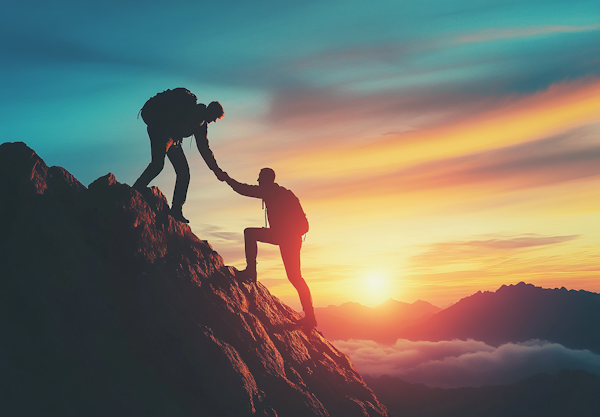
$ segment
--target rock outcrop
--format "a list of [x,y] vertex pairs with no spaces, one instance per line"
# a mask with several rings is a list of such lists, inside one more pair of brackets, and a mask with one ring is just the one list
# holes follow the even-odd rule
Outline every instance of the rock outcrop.
[[0,262],[0,409],[4,415],[111,416],[387,416],[386,411],[345,356],[315,330],[304,332],[293,324],[298,314],[269,293],[263,285],[238,283],[235,268],[227,267],[208,243],[196,237],[188,226],[174,221],[168,214],[167,200],[156,187],[143,195],[108,174],[86,187],[61,167],[49,167],[24,143],[0,144]]

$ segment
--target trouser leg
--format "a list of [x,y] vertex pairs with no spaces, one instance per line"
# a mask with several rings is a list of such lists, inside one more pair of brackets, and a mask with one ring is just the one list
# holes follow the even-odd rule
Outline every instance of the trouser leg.
[[164,166],[164,162],[165,156],[169,147],[170,143],[167,143],[167,139],[158,135],[149,128],[148,127],[148,132],[151,144],[151,162],[133,185],[134,189],[142,190],[147,187],[150,182],[161,172]]
[[309,288],[301,273],[301,265],[300,254],[302,242],[301,237],[299,236],[280,243],[280,251],[286,272],[289,280],[298,292],[301,304],[307,317],[314,317],[314,311],[310,289]]
[[256,271],[256,262],[258,250],[256,237],[253,231],[254,228],[246,228],[244,231],[245,255],[246,259],[246,270]]
[[183,150],[179,144],[170,146],[167,155],[174,168],[176,175],[176,179],[172,203],[172,207],[175,211],[180,210],[185,202],[190,181],[190,175],[189,166]]
[[270,228],[246,228],[244,231],[245,253],[246,256],[247,270],[256,271],[256,262],[258,250],[257,242],[261,242],[273,244],[277,244],[277,240],[275,235]]
[[310,289],[301,274],[301,268],[300,253],[302,244],[302,240],[301,236],[295,236],[291,238],[279,235],[269,228],[248,228],[244,230],[247,270],[256,270],[256,261],[258,249],[257,242],[261,242],[279,245],[282,258],[288,279],[298,292],[301,304],[307,317],[314,317],[314,311]]

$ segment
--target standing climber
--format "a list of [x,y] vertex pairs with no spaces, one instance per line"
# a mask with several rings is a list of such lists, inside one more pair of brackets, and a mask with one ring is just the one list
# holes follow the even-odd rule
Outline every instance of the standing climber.
[[261,242],[278,245],[289,281],[294,285],[298,292],[305,316],[296,323],[304,327],[313,328],[317,326],[310,290],[301,273],[300,253],[302,244],[302,237],[308,230],[308,221],[297,197],[289,190],[275,183],[275,172],[269,168],[264,168],[259,172],[258,186],[239,183],[224,173],[224,179],[233,190],[242,195],[262,199],[266,207],[266,212],[270,227],[258,228],[246,228],[244,232],[246,260],[247,264],[246,269],[239,273],[240,277],[246,282],[256,282],[257,278],[256,261],[258,249],[257,242]]
[[194,135],[197,147],[207,165],[215,174],[219,180],[224,181],[224,173],[218,166],[209,145],[207,134],[207,124],[223,118],[224,110],[219,102],[212,102],[207,106],[201,103],[196,103],[197,97],[185,88],[175,88],[158,94],[147,101],[141,110],[141,117],[147,125],[147,129],[151,145],[151,162],[132,187],[140,191],[144,190],[153,179],[161,172],[164,166],[165,154],[170,159],[176,174],[176,179],[171,210],[171,215],[180,222],[189,223],[182,213],[182,207],[185,202],[190,179],[189,166],[181,145],[183,138]]

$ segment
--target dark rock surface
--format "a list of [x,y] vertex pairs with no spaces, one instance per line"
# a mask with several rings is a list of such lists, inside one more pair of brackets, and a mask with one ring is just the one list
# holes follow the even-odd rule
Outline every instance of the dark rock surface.
[[61,167],[49,167],[24,143],[3,143],[0,147],[0,415],[111,416],[384,416],[388,414],[348,360],[317,331],[303,331],[292,324],[299,315],[269,293],[263,285],[237,283],[234,269],[223,265],[223,260],[207,242],[196,237],[188,226],[174,221],[168,214],[167,201],[156,187],[143,195],[108,174],[86,187]]
[[364,376],[366,381],[394,415],[408,417],[561,417],[567,416],[592,417],[600,416],[600,376],[581,370],[564,370],[555,375],[539,374],[510,385],[485,386],[476,388],[455,388],[451,389],[431,388],[421,384],[411,384],[394,377],[383,375],[379,377]]

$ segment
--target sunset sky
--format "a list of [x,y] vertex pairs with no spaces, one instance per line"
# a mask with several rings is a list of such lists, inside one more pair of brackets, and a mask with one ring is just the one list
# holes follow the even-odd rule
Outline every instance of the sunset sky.
[[[63,166],[85,185],[112,171],[120,182],[132,185],[151,159],[144,121],[135,117],[146,100],[166,88],[187,87],[199,97],[199,102],[221,101],[226,117],[209,126],[209,141],[220,167],[240,182],[255,183],[262,166],[275,169],[278,183],[293,190],[302,202],[311,226],[302,250],[303,271],[317,307],[353,301],[372,307],[390,297],[407,303],[421,299],[443,307],[473,293],[523,281],[548,288],[562,287],[600,292],[600,3],[596,0],[498,0],[352,1],[141,1],[23,0],[0,5],[0,142],[24,141],[50,165]],[[229,265],[244,269],[243,228],[265,224],[260,200],[240,197],[210,172],[189,138],[183,142],[193,176],[184,213],[197,236],[210,242]],[[289,305],[299,309],[298,295],[286,278],[277,247],[262,244],[259,248],[259,280]],[[163,172],[154,182],[171,201],[175,173],[168,161]]]

